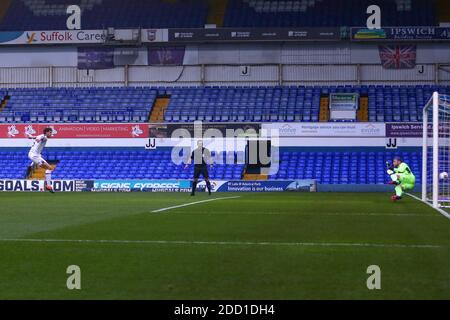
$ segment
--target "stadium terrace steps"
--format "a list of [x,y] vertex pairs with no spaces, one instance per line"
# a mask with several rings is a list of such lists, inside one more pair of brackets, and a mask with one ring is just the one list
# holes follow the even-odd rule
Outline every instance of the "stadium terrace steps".
[[320,100],[320,107],[319,116],[320,122],[328,122],[330,118],[329,101],[329,100],[328,96],[322,96]]
[[447,0],[438,0],[436,3],[436,10],[438,17],[437,17],[439,22],[444,23],[450,23],[450,2]]
[[214,24],[218,27],[219,27],[223,26],[224,18],[226,10],[228,4],[228,0],[208,0],[209,8],[207,20],[208,25],[209,24]]
[[7,95],[3,97],[0,103],[0,111],[1,113],[6,106],[8,102],[10,97]]
[[153,123],[160,123],[164,121],[164,115],[167,108],[170,102],[170,97],[158,97],[155,102],[152,109],[150,116],[150,122]]
[[256,174],[252,174],[244,173],[243,178],[242,180],[251,181],[268,180],[268,175]]
[[[42,168],[38,168],[34,170],[29,178],[29,180],[43,180],[45,179],[45,175],[46,169]],[[53,168],[54,171],[57,165],[56,163],[51,163],[51,165]]]
[[359,108],[357,114],[357,121],[360,122],[367,122],[368,120],[368,97],[364,96],[362,97],[360,97],[359,104]]
[[3,20],[12,2],[12,0],[4,0],[0,1],[0,23]]

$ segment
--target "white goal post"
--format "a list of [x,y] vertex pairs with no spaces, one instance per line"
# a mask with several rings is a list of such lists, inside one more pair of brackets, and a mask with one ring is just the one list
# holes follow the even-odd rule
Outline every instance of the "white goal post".
[[425,106],[423,110],[423,126],[422,165],[422,200],[431,204],[435,208],[450,208],[450,181],[448,175],[450,167],[450,96],[441,94],[434,92],[431,98]]

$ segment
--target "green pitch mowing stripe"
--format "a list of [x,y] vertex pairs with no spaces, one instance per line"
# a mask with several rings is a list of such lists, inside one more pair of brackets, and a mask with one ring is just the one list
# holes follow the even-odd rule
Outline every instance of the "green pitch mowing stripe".
[[[450,292],[450,221],[428,206],[409,197],[392,204],[387,193],[305,193],[225,194],[231,197],[242,197],[223,201],[210,201],[182,207],[192,199],[188,194],[120,193],[32,194],[0,193],[0,299],[449,299]],[[370,264],[380,266],[382,274],[382,289],[373,291],[366,288],[367,268]],[[66,287],[68,265],[79,265],[82,273],[82,290],[69,291]],[[175,206],[168,214],[148,214],[152,211]],[[196,202],[210,199],[206,193],[196,195]]]

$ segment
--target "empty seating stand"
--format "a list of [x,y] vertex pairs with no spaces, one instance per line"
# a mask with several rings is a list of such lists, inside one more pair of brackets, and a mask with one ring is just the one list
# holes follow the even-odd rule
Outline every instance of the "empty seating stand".
[[390,26],[410,26],[414,25],[425,26],[436,25],[434,6],[427,0],[380,0],[375,3],[370,0],[291,0],[287,1],[271,0],[229,0],[228,6],[224,21],[224,25],[228,27],[304,27],[361,26],[366,25],[366,11],[368,6],[375,4],[380,6],[382,13],[383,25]]
[[321,89],[312,87],[261,87],[243,88],[239,87],[231,88],[212,88],[179,89],[167,90],[171,95],[171,101],[165,114],[165,121],[172,122],[185,122],[197,120],[212,122],[268,122],[291,121],[309,121],[318,122]]
[[10,98],[5,108],[0,114],[0,122],[31,122],[35,123],[44,122],[126,122],[146,122],[157,95],[157,91],[150,88],[50,88],[39,89],[7,89]]
[[[93,151],[71,152],[57,152],[48,154],[48,159],[52,159],[60,161],[54,173],[54,179],[188,179],[192,178],[192,174],[191,170],[184,170],[184,164],[176,165],[171,160],[171,151],[138,151],[115,150],[111,151]],[[244,163],[228,164],[224,161],[220,161],[223,163],[215,166],[210,172],[211,177],[215,179],[241,179]],[[226,156],[222,154],[218,156]]]
[[0,30],[7,31],[34,30],[66,30],[66,7],[75,4],[80,5],[83,14],[82,29],[103,29],[107,27],[124,28],[157,28],[204,27],[208,12],[207,0],[185,0],[181,1],[147,0],[133,0],[132,2],[120,0],[14,0],[4,18],[0,23]]
[[[58,162],[57,166],[53,173],[53,179],[192,179],[192,170],[184,170],[184,164],[176,165],[171,160],[171,150],[156,150],[152,151],[119,149],[107,150],[96,149],[88,150],[54,151],[50,148],[45,151],[43,155],[46,160]],[[244,167],[244,157],[243,152],[224,152],[218,153],[212,152],[216,165],[209,171],[212,179],[240,180]],[[30,162],[27,156],[28,150],[20,151],[0,151],[0,179],[24,179],[26,169]]]
[[23,150],[21,151],[0,151],[0,179],[23,179],[25,176],[27,167],[32,162],[28,158],[28,150]]
[[422,121],[422,109],[435,90],[443,94],[450,94],[450,87],[425,85],[413,86],[348,86],[309,87],[216,87],[146,88],[78,88],[0,89],[4,93],[9,95],[10,99],[0,115],[0,123],[13,122],[146,122],[157,95],[170,96],[170,102],[164,116],[165,122],[191,122],[197,120],[208,122],[319,122],[320,96],[336,92],[355,92],[368,97],[368,121],[373,122],[411,122]]
[[[210,9],[208,0],[176,0],[172,1],[158,0],[135,0],[131,2],[120,0],[14,0],[4,18],[0,23],[0,30],[9,31],[32,30],[64,30],[67,5],[75,4],[80,5],[83,13],[82,29],[102,29],[106,27],[125,28],[181,28],[202,28],[207,22],[208,13]],[[224,27],[288,27],[365,26],[366,13],[367,6],[374,4],[371,0],[265,0],[228,0],[228,5],[224,17]],[[383,24],[389,26],[409,26],[413,25],[428,26],[437,24],[433,5],[427,0],[379,0],[375,3],[380,6],[383,13]]]
[[[323,184],[384,184],[388,179],[385,162],[392,159],[395,155],[401,156],[410,166],[416,176],[416,183],[420,185],[421,161],[421,152],[370,151],[365,151],[280,151],[279,171],[268,178],[272,180],[314,179]],[[53,179],[192,179],[192,170],[184,170],[183,165],[177,165],[171,162],[171,150],[155,150],[151,151],[119,149],[62,150],[47,148],[43,156],[50,161],[57,161],[58,164],[53,174]],[[244,154],[240,152],[213,153],[216,164],[210,171],[211,178],[221,180],[240,180],[244,169]],[[3,148],[0,152],[0,179],[22,179],[30,162],[27,157],[28,150],[15,151],[7,151]]]
[[325,152],[281,152],[280,156],[279,171],[275,174],[268,177],[272,180],[313,179],[317,179],[318,183],[325,184],[384,184],[388,181],[388,177],[386,173],[386,161],[391,161],[395,155],[401,156],[405,162],[407,162],[416,176],[416,183],[420,185],[421,177],[421,152],[398,152],[378,151],[374,152],[370,151],[348,152],[343,151]]

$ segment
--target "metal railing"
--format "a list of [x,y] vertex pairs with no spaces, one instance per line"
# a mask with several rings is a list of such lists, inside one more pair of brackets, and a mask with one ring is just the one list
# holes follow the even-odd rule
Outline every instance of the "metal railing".
[[[150,66],[136,65],[119,67],[105,70],[80,70],[75,67],[0,67],[0,87],[4,88],[19,87],[79,87],[102,86],[163,86],[172,85],[181,86],[222,85],[326,85],[342,85],[385,84],[389,85],[394,83],[405,84],[450,84],[450,64],[418,64],[415,69],[399,70],[397,74],[384,70],[380,64],[371,64],[225,64],[218,65],[208,64],[177,66]],[[245,74],[241,71],[245,66],[249,74]],[[328,77],[326,72],[325,68],[329,68]],[[224,76],[220,75],[223,70]],[[294,72],[299,74],[293,76]]]

